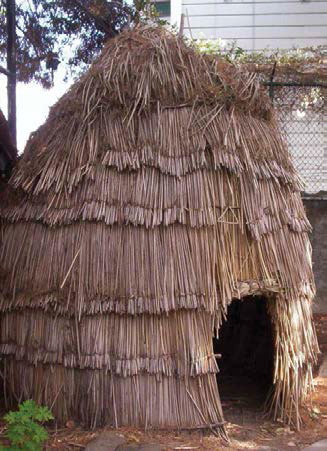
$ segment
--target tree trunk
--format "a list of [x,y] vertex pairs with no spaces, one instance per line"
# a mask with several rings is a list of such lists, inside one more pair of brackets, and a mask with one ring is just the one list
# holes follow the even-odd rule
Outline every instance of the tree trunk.
[[17,137],[16,136],[16,9],[15,0],[6,0],[6,11],[7,33],[8,38],[7,43],[7,69],[9,73],[8,76],[7,92],[8,98],[8,122],[9,128],[14,145],[16,146]]

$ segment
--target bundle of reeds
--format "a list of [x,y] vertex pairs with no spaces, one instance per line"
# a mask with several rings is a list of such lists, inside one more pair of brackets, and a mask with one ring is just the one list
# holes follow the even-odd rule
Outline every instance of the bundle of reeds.
[[212,335],[219,326],[232,299],[259,293],[269,296],[270,309],[276,332],[276,354],[274,414],[299,424],[299,405],[310,383],[311,369],[317,350],[317,342],[311,322],[311,303],[314,293],[308,233],[310,229],[299,194],[301,185],[278,129],[270,103],[254,76],[232,66],[198,54],[181,39],[160,28],[139,28],[122,34],[108,42],[101,56],[88,71],[52,109],[46,122],[30,139],[8,187],[6,201],[0,206],[1,232],[0,354],[4,364],[4,383],[8,401],[31,397],[50,406],[60,422],[73,417],[93,426],[106,422],[115,426],[134,425],[149,427],[209,427],[225,434],[216,378],[217,367],[212,346]]

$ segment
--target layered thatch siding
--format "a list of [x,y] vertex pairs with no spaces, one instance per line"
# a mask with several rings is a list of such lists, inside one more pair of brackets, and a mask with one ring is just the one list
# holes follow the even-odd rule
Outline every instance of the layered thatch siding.
[[153,427],[185,427],[216,426],[223,433],[223,419],[216,380],[217,367],[212,346],[214,328],[218,329],[232,298],[262,293],[269,298],[269,307],[276,331],[275,397],[272,406],[283,420],[299,422],[298,407],[311,383],[311,368],[318,348],[311,320],[311,303],[314,291],[307,233],[310,229],[299,194],[300,185],[287,150],[280,137],[269,101],[252,75],[241,72],[231,65],[198,55],[181,40],[161,29],[144,28],[123,33],[108,43],[100,58],[91,68],[52,109],[46,122],[31,138],[12,178],[7,204],[1,206],[2,225],[0,254],[4,274],[0,301],[1,321],[0,351],[5,365],[5,385],[10,396],[19,398],[32,397],[51,406],[58,420],[75,417],[92,426],[104,423]]

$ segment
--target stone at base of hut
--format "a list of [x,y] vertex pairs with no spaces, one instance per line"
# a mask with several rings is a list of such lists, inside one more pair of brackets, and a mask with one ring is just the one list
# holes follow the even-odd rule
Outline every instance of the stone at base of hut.
[[264,445],[260,446],[259,445],[258,451],[278,451],[278,449],[276,448]]
[[156,444],[150,444],[134,443],[136,444],[127,443],[127,439],[121,434],[111,431],[105,431],[86,445],[85,451],[90,451],[161,451],[161,446]]
[[304,450],[301,451],[309,451],[322,450],[326,450],[327,448],[327,439],[324,439],[319,441],[315,443],[314,443],[308,447],[302,449]]
[[152,444],[122,444],[124,445],[119,445],[116,449],[116,451],[161,451],[161,449],[162,449],[160,445]]
[[126,438],[121,434],[114,432],[109,431],[105,431],[96,438],[87,444],[85,451],[114,451],[121,445],[126,444]]

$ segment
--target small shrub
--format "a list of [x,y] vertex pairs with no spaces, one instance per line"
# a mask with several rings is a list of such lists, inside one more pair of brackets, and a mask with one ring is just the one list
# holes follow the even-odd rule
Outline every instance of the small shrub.
[[36,451],[42,451],[42,444],[47,440],[48,435],[46,430],[40,423],[50,420],[54,418],[51,412],[47,407],[39,406],[32,400],[28,400],[18,406],[18,411],[11,411],[4,416],[7,426],[6,437],[10,440],[11,444],[9,447],[0,445],[0,450],[8,450],[13,451],[17,450]]

